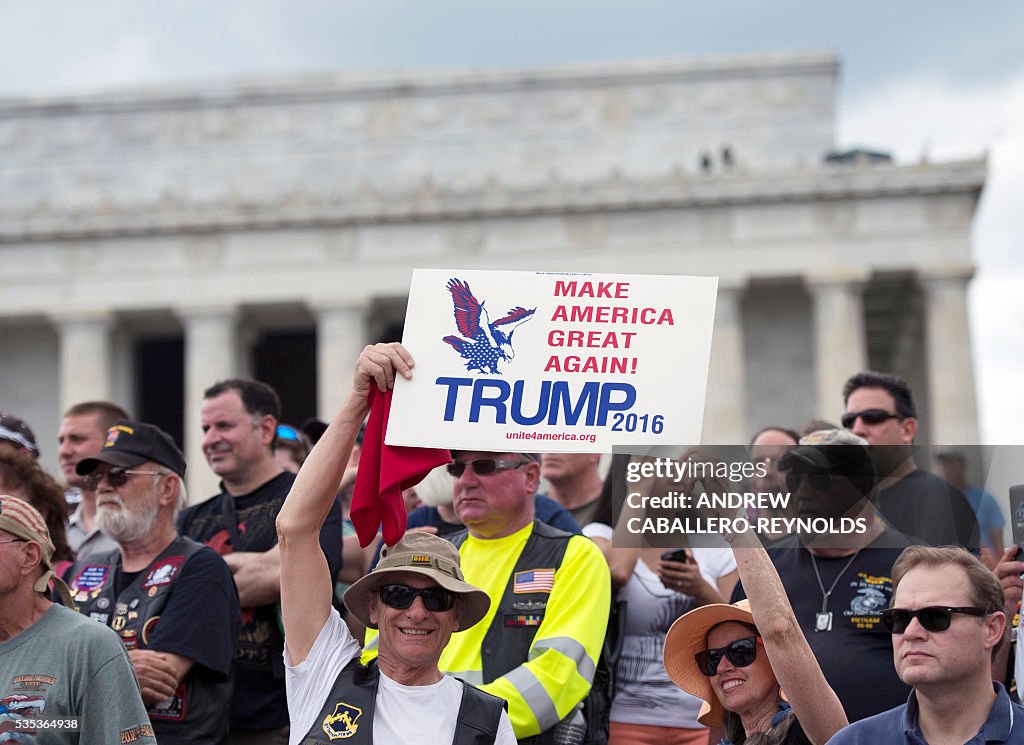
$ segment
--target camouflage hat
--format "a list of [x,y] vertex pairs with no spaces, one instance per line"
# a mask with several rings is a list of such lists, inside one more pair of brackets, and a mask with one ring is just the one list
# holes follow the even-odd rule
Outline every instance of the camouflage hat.
[[42,549],[42,562],[45,570],[35,582],[32,588],[39,593],[48,593],[50,580],[54,581],[66,605],[73,607],[70,594],[62,580],[56,575],[53,564],[54,546],[44,519],[34,507],[24,500],[8,495],[0,495],[0,529],[22,540],[37,543]]

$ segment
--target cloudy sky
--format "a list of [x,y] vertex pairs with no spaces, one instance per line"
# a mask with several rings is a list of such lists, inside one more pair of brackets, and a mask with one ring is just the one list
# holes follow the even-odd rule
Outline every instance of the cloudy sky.
[[974,222],[977,273],[971,289],[971,310],[983,442],[1024,444],[1024,332],[1024,89],[1024,1],[992,0],[980,6],[943,0],[797,2],[793,0],[587,0],[362,0],[221,1],[69,0],[35,3],[0,0],[0,96],[16,97],[87,91],[106,87],[267,73],[404,69],[532,67],[565,63],[823,49],[839,54],[842,66],[838,109],[839,145],[859,144],[890,150],[903,162],[988,155],[989,179]]

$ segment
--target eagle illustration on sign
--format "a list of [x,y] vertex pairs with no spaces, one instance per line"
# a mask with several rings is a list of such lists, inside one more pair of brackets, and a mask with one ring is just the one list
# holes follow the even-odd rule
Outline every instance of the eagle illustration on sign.
[[456,278],[450,278],[447,285],[453,301],[455,322],[460,336],[450,335],[443,337],[443,341],[457,351],[466,362],[466,370],[489,374],[501,374],[498,368],[499,360],[510,361],[515,356],[512,344],[512,336],[517,326],[533,317],[537,308],[529,309],[519,306],[512,308],[501,318],[492,322],[483,302],[479,301],[473,294],[468,283]]

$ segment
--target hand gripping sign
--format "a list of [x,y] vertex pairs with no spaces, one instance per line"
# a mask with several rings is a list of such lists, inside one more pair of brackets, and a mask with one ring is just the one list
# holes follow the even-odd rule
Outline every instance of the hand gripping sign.
[[410,292],[403,342],[416,359],[413,381],[397,380],[386,440],[388,445],[415,445],[502,452],[610,452],[613,447],[700,442],[718,278],[650,275],[586,274],[415,269]]

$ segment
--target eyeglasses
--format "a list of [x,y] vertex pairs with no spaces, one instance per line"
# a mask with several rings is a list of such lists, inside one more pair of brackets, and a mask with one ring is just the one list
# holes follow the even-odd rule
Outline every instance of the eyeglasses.
[[123,486],[128,480],[130,476],[147,474],[152,476],[161,477],[169,474],[157,471],[141,470],[130,470],[120,467],[114,467],[105,472],[94,472],[86,476],[84,480],[87,491],[95,491],[106,477],[108,484],[113,488],[117,488]]
[[893,418],[902,420],[906,417],[878,408],[871,408],[856,412],[849,412],[842,415],[841,422],[844,429],[851,429],[859,417],[865,425],[876,425]]
[[882,624],[891,634],[904,634],[913,618],[917,618],[924,629],[930,632],[939,632],[947,630],[951,626],[952,615],[956,613],[980,617],[988,615],[988,611],[978,607],[948,607],[931,606],[914,610],[895,608],[884,609],[880,613]]
[[419,589],[400,584],[387,584],[379,587],[379,597],[384,604],[390,607],[403,610],[409,608],[417,597],[421,597],[424,605],[428,611],[437,613],[450,610],[454,607],[455,599],[453,592],[436,587],[432,587]]
[[27,542],[26,539],[18,538],[14,538],[12,539],[11,539],[0,541],[0,544],[4,544],[16,542]]
[[489,475],[499,471],[514,470],[533,461],[522,460],[478,459],[468,462],[456,461],[447,465],[447,472],[455,478],[462,476],[468,465],[477,476]]
[[281,439],[297,441],[302,441],[302,436],[297,430],[290,426],[286,425],[282,425],[278,424],[276,431],[276,436]]
[[799,488],[802,478],[806,476],[807,480],[814,489],[821,491],[829,489],[831,481],[831,473],[827,471],[789,471],[786,475],[786,485],[789,492],[796,492]]
[[720,662],[725,656],[736,667],[745,667],[751,665],[757,657],[757,643],[761,637],[752,636],[739,639],[724,647],[709,649],[695,655],[695,659],[701,672],[708,677],[715,677]]

